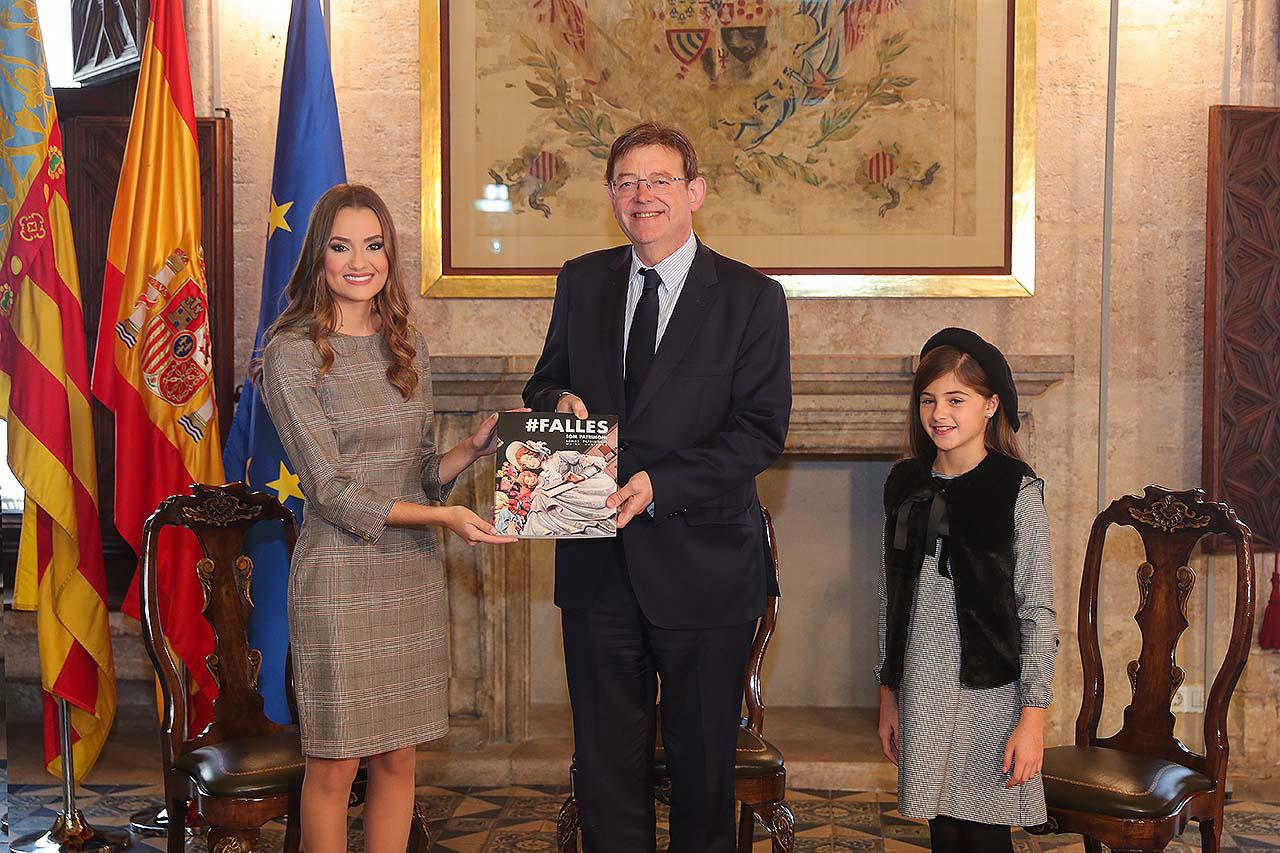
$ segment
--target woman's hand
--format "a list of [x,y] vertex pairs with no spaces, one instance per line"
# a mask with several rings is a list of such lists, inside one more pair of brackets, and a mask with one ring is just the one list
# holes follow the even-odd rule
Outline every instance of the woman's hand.
[[882,685],[880,689],[881,700],[878,731],[883,753],[896,767],[899,763],[899,745],[898,741],[900,721],[898,705],[895,691]]
[[[497,447],[497,438],[496,431],[499,418],[499,414],[495,412],[486,418],[476,431],[439,458],[439,478],[442,484],[450,482],[481,457],[494,454]],[[507,410],[514,412],[530,412],[529,408]]]
[[482,519],[470,509],[462,506],[450,506],[442,508],[441,523],[473,547],[479,543],[506,544],[518,541],[516,536],[499,536],[493,524]]
[[1031,707],[1027,707],[1023,709],[1020,721],[1008,740],[1003,760],[1003,772],[1011,774],[1004,787],[1008,789],[1027,782],[1041,771],[1044,751],[1043,740],[1043,731],[1044,709]]
[[[466,447],[476,458],[493,454],[497,447],[497,437],[496,432],[500,413],[494,412],[485,419],[477,430],[463,442]],[[520,408],[507,411],[516,412],[530,412],[529,408]]]

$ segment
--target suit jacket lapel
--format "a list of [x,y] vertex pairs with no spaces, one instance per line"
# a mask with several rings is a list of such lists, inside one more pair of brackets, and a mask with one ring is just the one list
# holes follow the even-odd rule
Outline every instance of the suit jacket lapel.
[[699,242],[694,260],[672,315],[664,332],[649,373],[639,391],[634,406],[627,413],[628,419],[634,419],[653,399],[661,387],[671,375],[694,340],[698,331],[706,319],[708,311],[718,297],[717,279],[712,251]]
[[622,248],[608,264],[607,280],[602,295],[603,362],[608,380],[608,385],[613,404],[612,414],[621,416],[624,410],[625,400],[623,377],[623,351],[626,298],[630,268],[631,252],[628,246]]

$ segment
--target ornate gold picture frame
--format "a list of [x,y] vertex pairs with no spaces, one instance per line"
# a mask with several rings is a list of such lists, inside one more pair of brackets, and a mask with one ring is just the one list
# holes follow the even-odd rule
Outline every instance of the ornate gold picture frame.
[[[569,257],[625,241],[610,218],[603,172],[608,143],[629,121],[655,116],[691,130],[713,190],[694,226],[708,243],[777,277],[792,297],[1014,297],[1034,292],[1035,0],[959,0],[953,5],[904,6],[899,0],[833,0],[828,4],[748,0],[625,0],[593,6],[583,0],[420,0],[423,294],[442,297],[551,297],[557,265]],[[652,98],[664,115],[632,106]]]

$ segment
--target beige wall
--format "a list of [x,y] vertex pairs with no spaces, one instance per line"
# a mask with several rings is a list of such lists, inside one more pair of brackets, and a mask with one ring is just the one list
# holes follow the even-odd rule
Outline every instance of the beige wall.
[[[1068,737],[1077,707],[1080,676],[1074,633],[1078,580],[1085,536],[1095,511],[1102,192],[1108,5],[1084,0],[1042,0],[1038,14],[1037,113],[1037,292],[1032,299],[792,301],[790,308],[794,352],[907,354],[943,324],[966,324],[1016,354],[1073,354],[1076,374],[1036,402],[1036,467],[1047,482],[1063,642],[1049,742]],[[1108,496],[1138,490],[1147,482],[1187,488],[1199,483],[1203,238],[1207,107],[1220,100],[1225,4],[1220,0],[1122,3],[1116,169]],[[419,259],[417,6],[415,0],[332,0],[333,62],[350,176],[380,188],[396,213],[410,271]],[[286,4],[246,0],[220,0],[221,100],[235,119],[238,350],[246,359],[257,311]],[[419,300],[415,308],[437,354],[534,353],[540,345],[550,307],[547,301]],[[1280,658],[1256,651],[1233,708],[1234,768],[1255,775],[1274,773],[1280,760]],[[1235,3],[1232,99],[1255,104],[1275,104],[1275,9],[1251,0]],[[1124,689],[1123,665],[1136,654],[1131,617],[1136,601],[1136,553],[1129,547],[1109,565],[1106,631],[1112,701],[1107,719],[1114,720]],[[208,0],[190,0],[187,13],[193,53],[208,49]],[[1203,632],[1192,630],[1183,641],[1188,684],[1201,680]],[[209,104],[211,63],[193,56],[197,104]],[[1214,613],[1220,627],[1231,611],[1227,578],[1217,578]],[[553,612],[534,613],[535,630],[555,630]],[[1202,615],[1205,583],[1192,595]]]
[[758,484],[760,499],[773,515],[784,596],[780,604],[778,626],[768,651],[762,678],[766,706],[879,707],[879,689],[872,672],[878,656],[878,584],[883,524],[882,489],[891,461],[787,458],[760,476]]
[[[778,624],[766,658],[763,677],[766,706],[876,707],[880,697],[872,674],[877,650],[877,582],[883,521],[880,492],[891,462],[842,459],[787,458],[759,477],[759,496],[774,518],[784,594]],[[552,602],[551,544],[539,543],[534,563],[543,567],[533,578],[531,621],[533,657],[531,695],[534,704],[567,704],[558,608]]]

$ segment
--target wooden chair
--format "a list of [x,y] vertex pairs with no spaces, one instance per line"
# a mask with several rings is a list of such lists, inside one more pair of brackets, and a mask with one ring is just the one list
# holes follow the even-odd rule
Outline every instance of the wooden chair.
[[[1247,658],[1252,638],[1255,583],[1250,531],[1225,504],[1206,501],[1202,490],[1176,491],[1149,485],[1142,496],[1122,496],[1095,518],[1087,548],[1080,597],[1078,631],[1084,675],[1083,695],[1074,745],[1046,749],[1043,768],[1049,822],[1042,831],[1083,833],[1088,853],[1100,853],[1103,842],[1116,853],[1162,850],[1194,820],[1199,822],[1203,850],[1216,853],[1220,846],[1229,745],[1226,730],[1227,709]],[[1236,589],[1232,632],[1223,664],[1212,683],[1204,717],[1205,755],[1192,752],[1175,735],[1171,702],[1185,676],[1175,660],[1178,641],[1187,626],[1188,601],[1197,578],[1188,564],[1197,541],[1209,535],[1223,535],[1235,545]],[[1104,679],[1097,624],[1098,587],[1106,532],[1111,525],[1133,527],[1141,537],[1146,557],[1137,570],[1140,600],[1135,618],[1141,630],[1141,652],[1127,667],[1132,696],[1120,732],[1102,739],[1097,733],[1104,697]]]
[[[763,616],[759,619],[752,647],[744,692],[748,715],[741,720],[736,751],[735,797],[741,803],[738,848],[739,853],[747,853],[751,850],[755,820],[759,820],[769,833],[774,853],[790,853],[794,845],[794,815],[785,800],[786,774],[782,753],[763,737],[764,711],[761,695],[760,675],[765,655],[777,622],[779,607],[778,583],[780,574],[778,554],[771,514],[761,506],[766,547],[773,567],[773,583]],[[575,793],[577,765],[570,765],[571,791],[560,811],[557,828],[557,849],[563,853],[577,853],[579,846],[580,813]],[[659,726],[655,758],[656,798],[669,805],[670,783],[661,731]]]
[[[285,851],[296,853],[300,846],[300,796],[305,764],[297,727],[275,724],[263,713],[263,699],[256,689],[262,654],[248,645],[248,617],[254,607],[249,592],[254,563],[244,552],[246,535],[256,523],[281,523],[290,555],[297,540],[293,517],[274,497],[262,492],[250,492],[242,482],[224,486],[192,485],[193,496],[177,495],[166,500],[144,524],[141,578],[142,634],[161,686],[164,704],[161,738],[166,805],[169,817],[167,846],[169,853],[184,853],[187,814],[191,807],[209,826],[209,853],[246,853],[254,848],[262,825],[276,818],[286,817]],[[199,735],[187,740],[187,703],[181,673],[163,637],[157,586],[157,546],[161,530],[167,526],[185,527],[195,533],[205,556],[194,566],[204,594],[204,615],[215,633],[215,651],[205,660],[220,690],[214,704],[214,721]],[[415,805],[409,853],[426,853],[429,843],[426,820]],[[364,771],[353,788],[353,804],[363,801]],[[293,708],[292,681],[288,679],[289,701]]]

